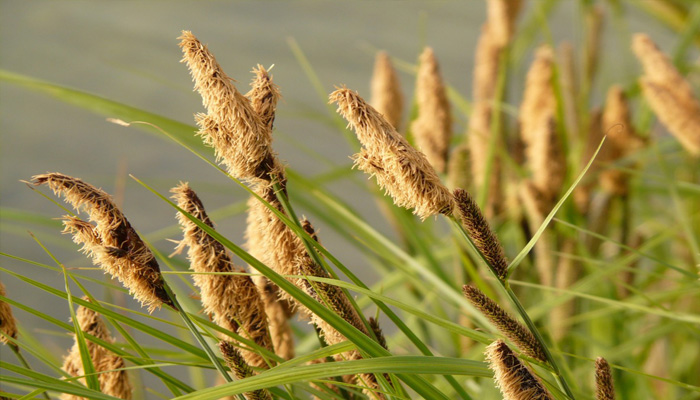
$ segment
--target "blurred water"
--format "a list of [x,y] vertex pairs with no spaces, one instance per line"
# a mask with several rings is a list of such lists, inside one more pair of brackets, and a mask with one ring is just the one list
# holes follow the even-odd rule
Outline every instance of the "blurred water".
[[[432,45],[439,59],[445,79],[462,94],[470,93],[473,52],[485,12],[481,1],[376,1],[372,2],[274,1],[203,2],[137,1],[2,1],[0,19],[1,68],[94,93],[191,124],[193,114],[203,109],[181,58],[176,39],[182,29],[192,30],[214,52],[227,73],[239,81],[238,87],[245,92],[253,65],[274,65],[272,73],[284,96],[278,110],[276,151],[296,170],[308,176],[329,170],[296,144],[300,144],[339,164],[349,164],[350,147],[338,131],[307,116],[326,113],[325,99],[319,97],[290,51],[287,38],[294,38],[304,50],[328,93],[339,83],[368,95],[374,48],[386,49],[391,55],[412,62],[425,44]],[[174,224],[173,210],[124,175],[129,172],[165,193],[180,180],[190,181],[210,210],[247,198],[245,193],[200,160],[178,146],[142,132],[109,124],[101,117],[32,92],[4,83],[0,85],[1,178],[0,199],[2,206],[57,217],[63,212],[18,181],[46,171],[61,171],[100,186],[112,194],[124,180],[123,210],[140,232],[149,233]],[[88,265],[67,237],[56,234],[57,229],[16,223],[6,217],[1,220],[0,241],[1,251],[49,264],[53,262],[25,232],[30,228],[68,267]],[[67,304],[3,274],[10,296],[63,320],[68,320]],[[611,38],[602,50],[610,56],[599,83],[628,82],[635,65],[629,61],[626,44]],[[550,23],[555,40],[580,40],[580,21],[574,0],[566,0]],[[332,230],[317,222],[326,247],[370,281],[374,274]],[[345,181],[328,186],[358,209],[369,222],[382,220],[372,200]],[[55,329],[38,319],[18,311],[22,324],[61,355],[71,340],[66,336],[47,335],[42,329]],[[56,287],[62,287],[62,275],[3,258],[0,265]],[[653,30],[661,46],[671,43],[671,33],[637,16],[629,21],[628,30]],[[217,229],[238,243],[242,243],[243,216],[220,221]],[[404,72],[401,77],[407,96],[413,91],[412,75]],[[167,253],[173,246],[162,239],[154,244]],[[388,227],[378,222],[377,229],[393,237]],[[455,131],[462,132],[464,117],[459,116]],[[520,73],[528,66],[524,61]]]

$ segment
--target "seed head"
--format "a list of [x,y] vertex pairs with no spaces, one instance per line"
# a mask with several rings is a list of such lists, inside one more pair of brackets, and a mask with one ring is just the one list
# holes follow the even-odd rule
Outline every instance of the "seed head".
[[73,241],[83,245],[82,251],[92,257],[94,264],[99,266],[107,273],[117,278],[143,306],[147,306],[150,312],[164,304],[175,307],[167,294],[157,261],[151,252],[107,193],[79,179],[58,173],[50,173],[33,176],[34,185],[47,184],[56,195],[61,195],[77,210],[83,210],[88,214],[91,224],[76,217],[64,216],[64,232],[73,234]]
[[374,70],[371,83],[371,103],[374,108],[383,115],[388,122],[398,131],[400,130],[404,101],[397,73],[388,54],[384,51],[377,53],[375,61]]
[[432,48],[427,47],[420,56],[416,84],[416,93],[418,108],[418,116],[410,126],[418,148],[424,153],[432,166],[439,172],[445,172],[450,140],[452,133],[452,122],[450,106],[438,63]]
[[[233,275],[195,274],[193,278],[200,290],[205,312],[213,316],[213,320],[219,325],[253,341],[260,346],[269,350],[273,349],[267,326],[267,320],[262,299],[255,285],[248,275]],[[176,215],[185,236],[178,246],[178,251],[187,246],[191,270],[199,273],[222,272],[241,273],[245,270],[234,265],[225,247],[181,212]],[[208,216],[200,199],[187,183],[182,183],[171,190],[178,206],[213,229],[213,223]],[[257,353],[245,350],[242,354],[250,365],[261,368],[268,368],[267,362]]]
[[606,359],[600,357],[596,359],[595,365],[596,373],[595,371],[596,383],[596,400],[615,400],[615,395],[612,376],[609,364],[607,363]]
[[373,108],[366,103],[357,93],[346,88],[341,88],[330,94],[330,102],[338,104],[338,112],[350,123],[363,147],[360,153],[354,156],[356,167],[376,177],[378,184],[391,195],[398,206],[414,209],[414,213],[423,219],[438,213],[450,214],[452,206],[451,196],[447,188],[441,183],[439,178],[423,154],[415,149]]
[[[218,343],[225,361],[238,380],[242,380],[254,375],[253,371],[247,361],[231,342],[224,340]],[[243,393],[247,400],[272,400],[272,397],[268,390],[264,389],[261,389],[250,392]]]
[[503,334],[514,343],[516,344],[521,351],[531,357],[541,361],[546,361],[546,357],[544,352],[536,338],[526,328],[507,313],[496,303],[488,297],[476,287],[466,284],[463,288],[463,292],[465,296],[472,304],[476,308]]
[[[254,180],[264,177],[272,166],[273,158],[271,147],[271,120],[269,112],[264,116],[259,115],[254,109],[249,100],[238,91],[216,60],[212,53],[190,31],[183,31],[180,44],[184,55],[183,62],[187,63],[195,84],[195,88],[202,97],[207,113],[196,115],[196,121],[200,128],[199,134],[206,144],[213,147],[218,160],[222,161],[232,175],[240,179]],[[269,97],[266,101],[268,106],[274,104]]]
[[554,398],[531,370],[524,365],[507,345],[503,341],[498,340],[487,347],[485,352],[489,367],[494,371],[496,383],[504,397],[504,400],[553,400]]
[[658,48],[646,34],[636,34],[633,39],[633,50],[643,65],[645,74],[639,79],[645,98],[659,119],[691,155],[700,157],[700,104],[694,96],[691,85],[680,75],[666,55],[662,52]]

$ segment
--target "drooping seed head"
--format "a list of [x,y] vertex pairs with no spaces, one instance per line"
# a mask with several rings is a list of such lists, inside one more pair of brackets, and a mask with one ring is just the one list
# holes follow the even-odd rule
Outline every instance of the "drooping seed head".
[[79,179],[58,173],[50,173],[33,176],[34,185],[46,184],[55,194],[60,195],[77,210],[83,210],[88,214],[91,224],[74,217],[64,217],[64,232],[72,233],[75,242],[83,245],[82,251],[92,257],[94,263],[99,266],[107,273],[117,278],[143,306],[147,306],[150,312],[164,304],[175,307],[166,292],[158,264],[154,256],[107,193]]
[[373,108],[366,103],[357,93],[346,88],[340,88],[330,95],[330,103],[337,103],[339,113],[350,123],[363,147],[360,153],[354,156],[356,167],[376,177],[378,184],[390,194],[398,206],[415,209],[413,213],[424,219],[432,215],[440,213],[450,214],[452,206],[451,195],[423,154],[415,149]]
[[521,362],[512,350],[502,341],[498,340],[487,347],[485,352],[489,367],[494,371],[496,383],[504,397],[504,400],[553,400],[554,398],[535,374]]

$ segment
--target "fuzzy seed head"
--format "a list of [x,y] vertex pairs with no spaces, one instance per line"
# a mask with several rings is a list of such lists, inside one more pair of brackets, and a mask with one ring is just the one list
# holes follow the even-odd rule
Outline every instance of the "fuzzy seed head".
[[696,157],[700,156],[700,104],[694,96],[692,88],[688,81],[683,78],[675,68],[669,58],[662,52],[658,48],[646,34],[636,34],[633,39],[633,50],[643,66],[645,74],[640,78],[640,85],[647,101],[659,119],[690,154]]
[[[15,339],[17,338],[18,332],[16,321],[9,304],[1,300],[0,301],[0,331],[5,335],[0,335],[0,343],[15,346],[9,342],[8,337]],[[5,286],[0,281],[0,295],[7,297]]]
[[423,219],[439,213],[450,214],[452,206],[451,196],[424,155],[415,149],[373,108],[366,103],[357,93],[346,88],[340,88],[330,95],[330,103],[337,103],[339,112],[354,130],[363,147],[360,153],[354,156],[355,164],[358,168],[376,177],[378,184],[392,196],[396,205],[414,209],[414,213]]
[[[277,103],[271,99],[275,96],[269,93],[262,96],[270,96],[266,100],[253,98],[263,102],[266,108],[265,115],[258,114],[249,100],[238,91],[209,50],[190,31],[182,31],[180,46],[184,56],[182,61],[187,64],[195,84],[195,88],[202,97],[207,113],[196,115],[196,121],[200,128],[199,134],[206,144],[214,148],[217,159],[223,163],[231,174],[239,179],[252,180],[264,177],[272,166],[271,133],[271,125],[274,117],[270,115],[270,107]],[[277,90],[268,85],[267,90]],[[263,76],[262,70],[257,71]],[[268,78],[260,77],[263,81]]]
[[545,353],[532,333],[505,311],[495,302],[489,298],[481,291],[476,287],[466,284],[463,288],[463,292],[465,296],[472,304],[476,308],[505,336],[515,344],[522,352],[531,357],[541,361],[546,361]]
[[[255,375],[250,365],[248,364],[246,359],[236,347],[232,343],[225,340],[223,340],[218,344],[225,361],[238,380],[242,380]],[[244,393],[244,397],[248,400],[272,400],[272,397],[268,390],[264,389],[261,389]]]
[[[253,341],[260,346],[269,350],[273,349],[263,302],[255,285],[249,276],[241,275],[219,275],[195,274],[193,278],[200,291],[205,312],[213,316],[214,323]],[[245,272],[243,268],[234,265],[225,247],[182,213],[178,213],[177,218],[185,236],[178,246],[178,251],[187,246],[191,270],[199,273],[216,272],[229,272],[236,273]],[[182,183],[171,190],[178,206],[213,229],[213,223],[208,216],[200,199],[187,183]],[[260,355],[250,351],[243,351],[246,362],[255,367],[268,368],[268,364]]]
[[487,0],[487,18],[489,25],[489,36],[492,36],[494,41],[501,46],[507,45],[512,38],[514,30],[515,21],[522,6],[522,0]]
[[107,273],[117,278],[143,306],[147,306],[150,312],[164,304],[173,306],[166,292],[158,264],[154,256],[107,193],[79,179],[58,173],[50,173],[33,176],[34,185],[46,184],[55,194],[60,195],[77,210],[83,210],[88,214],[91,224],[74,217],[64,217],[64,232],[73,234],[73,241],[82,245],[82,251],[92,257],[94,264],[100,267]]
[[[125,365],[123,359],[110,351],[86,338],[86,346],[90,357],[97,373],[101,391],[105,394],[127,400],[131,399],[132,390],[127,373],[124,369]],[[76,312],[76,316],[79,327],[84,333],[110,343],[114,342],[104,322],[98,313],[86,307],[79,306]],[[79,346],[76,341],[69,353],[64,359],[63,370],[73,376],[79,376],[84,375],[84,371]],[[65,400],[85,400],[81,397],[65,394],[60,397]],[[85,296],[83,300],[90,301]]]
[[439,172],[445,172],[450,140],[452,133],[452,120],[450,107],[444,83],[440,72],[438,63],[432,48],[427,47],[420,56],[416,84],[416,93],[418,108],[418,116],[412,124],[411,129],[418,148],[424,153],[432,166]]
[[459,218],[462,224],[467,231],[476,248],[482,253],[495,273],[501,281],[506,281],[508,262],[503,249],[498,239],[487,222],[478,206],[468,192],[462,189],[455,189],[454,193],[454,197]]
[[257,65],[252,72],[255,76],[251,83],[251,89],[246,95],[250,102],[253,109],[259,116],[263,125],[271,136],[275,115],[277,103],[280,97],[279,87],[272,82],[272,77],[262,65]]
[[554,398],[539,379],[534,374],[529,368],[522,363],[511,349],[503,342],[503,341],[499,340],[486,347],[486,359],[489,364],[489,368],[494,371],[496,383],[504,397],[504,400],[553,400]]
[[601,357],[597,358],[595,363],[596,391],[596,400],[615,400],[615,394],[612,375],[610,367],[605,358]]
[[377,53],[371,84],[371,103],[374,108],[383,115],[388,122],[398,131],[400,130],[404,101],[397,73],[388,54],[384,51]]

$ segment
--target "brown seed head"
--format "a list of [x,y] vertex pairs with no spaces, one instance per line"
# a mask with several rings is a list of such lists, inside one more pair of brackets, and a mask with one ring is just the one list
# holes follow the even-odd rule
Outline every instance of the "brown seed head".
[[498,340],[487,347],[485,352],[489,367],[494,371],[496,383],[504,397],[504,400],[553,400],[554,398],[539,379],[534,374],[531,370],[524,365],[507,345],[503,341]]
[[452,121],[450,107],[446,91],[435,55],[431,48],[427,47],[420,56],[416,84],[416,93],[418,108],[418,115],[411,125],[411,129],[417,146],[426,156],[431,165],[439,172],[445,172],[450,140],[452,133]]
[[476,287],[470,285],[466,285],[462,287],[465,296],[472,304],[476,308],[504,335],[514,343],[522,352],[531,357],[541,361],[546,361],[546,357],[543,350],[533,334],[506,312],[496,303],[488,297]]
[[[249,276],[241,275],[221,275],[195,274],[193,278],[201,293],[201,299],[205,312],[213,316],[214,322],[223,327],[253,341],[260,346],[269,350],[273,349],[263,302],[255,285]],[[178,213],[177,218],[183,230],[184,238],[177,247],[180,251],[187,245],[191,270],[199,273],[220,272],[245,272],[243,268],[234,265],[225,247],[208,234],[182,213]],[[213,229],[213,224],[208,216],[200,199],[187,183],[182,183],[171,190],[178,206]],[[267,362],[257,353],[245,350],[243,355],[249,364],[261,368],[268,368]]]
[[550,118],[547,123],[539,126],[537,131],[533,132],[535,137],[526,150],[530,154],[529,162],[532,173],[532,182],[553,204],[561,190],[566,176],[566,160],[556,128],[556,124],[553,118]]
[[556,108],[556,102],[551,82],[553,71],[553,52],[551,48],[547,46],[543,46],[537,49],[534,60],[527,74],[526,80],[526,84],[520,109],[520,122],[521,136],[526,147],[526,158],[532,158],[533,154],[529,154],[527,149],[538,138],[537,133],[541,131],[549,122],[554,115]]
[[[200,128],[199,132],[206,144],[213,147],[218,160],[222,161],[232,175],[240,179],[252,179],[264,177],[272,165],[271,135],[270,129],[272,120],[269,113],[262,116],[255,111],[249,100],[240,93],[218,63],[212,53],[190,31],[182,31],[180,45],[184,55],[183,62],[187,63],[189,69],[195,83],[195,88],[202,97],[207,113],[196,115],[196,121]],[[267,101],[268,106],[274,104],[269,97]]]
[[[1,300],[0,301],[0,331],[4,334],[0,336],[0,343],[15,346],[6,338],[9,337],[16,340],[18,334],[17,325],[11,308],[9,304]],[[0,295],[7,297],[5,286],[0,281]]]
[[601,357],[597,358],[595,363],[596,391],[596,400],[615,400],[615,394],[612,375],[609,365],[605,359]]
[[118,279],[143,306],[147,306],[150,312],[164,304],[175,307],[166,292],[158,264],[154,256],[107,193],[79,179],[58,173],[50,173],[33,176],[34,185],[47,184],[56,195],[61,195],[77,210],[84,209],[93,225],[74,217],[64,217],[64,232],[72,233],[75,242],[83,245],[82,251],[92,257],[93,263]]
[[636,34],[633,39],[633,50],[643,65],[645,74],[639,79],[645,98],[659,119],[691,155],[700,156],[700,104],[694,96],[691,85],[680,75],[666,55],[662,52],[658,48],[646,34]]
[[491,268],[501,281],[505,281],[508,271],[507,272],[508,263],[502,247],[499,241],[481,212],[478,206],[468,192],[462,189],[455,189],[453,193],[458,212],[458,215],[462,224],[467,231],[476,248],[481,252]]
[[451,210],[451,196],[447,188],[441,183],[439,178],[423,154],[415,149],[374,109],[365,102],[357,93],[346,88],[340,88],[330,95],[331,102],[338,104],[338,111],[354,129],[363,147],[360,153],[354,156],[356,167],[376,177],[379,185],[391,195],[398,206],[414,209],[414,213],[423,219],[438,213],[450,214]]
[[384,51],[377,53],[371,84],[371,103],[374,108],[383,115],[388,122],[398,131],[400,131],[404,100],[397,73],[391,62],[389,55]]
[[[86,338],[86,346],[90,357],[97,373],[101,391],[105,394],[122,399],[131,399],[132,390],[127,373],[123,369],[125,365],[123,359],[110,351]],[[104,322],[98,313],[86,307],[79,306],[76,312],[76,316],[79,327],[84,333],[110,343],[114,342]],[[73,376],[85,375],[79,347],[76,341],[69,353],[64,359],[63,370]],[[67,394],[63,394],[60,399],[67,400],[84,400],[84,398]],[[83,300],[89,301],[88,297],[83,297]]]
[[262,65],[257,65],[252,72],[255,76],[251,83],[251,89],[246,95],[250,102],[253,109],[259,116],[263,126],[267,129],[269,136],[271,134],[275,117],[277,103],[280,97],[279,87],[272,82],[272,77]]
[[470,163],[470,154],[469,145],[462,143],[453,149],[449,158],[448,169],[448,186],[452,189],[469,187],[471,182]]
[[[218,344],[225,361],[238,380],[242,380],[254,375],[253,371],[242,355],[230,341],[223,340]],[[264,389],[261,389],[243,394],[247,400],[272,400],[272,397],[268,390]]]

